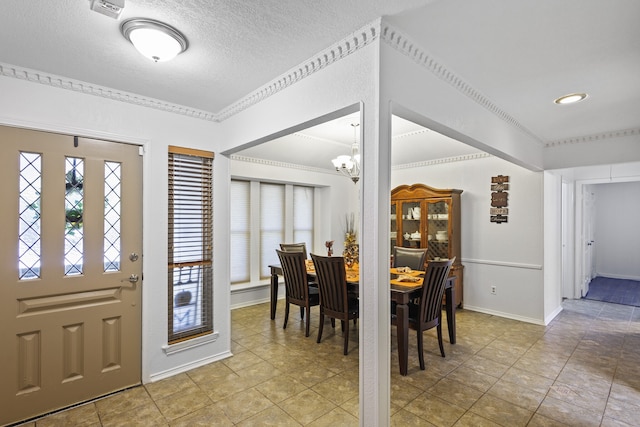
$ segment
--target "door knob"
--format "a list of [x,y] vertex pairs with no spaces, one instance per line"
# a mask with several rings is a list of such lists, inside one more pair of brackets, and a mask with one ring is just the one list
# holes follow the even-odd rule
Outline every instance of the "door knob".
[[121,282],[123,282],[127,281],[133,284],[135,284],[137,283],[139,279],[138,275],[134,274],[132,274],[126,279],[122,279]]

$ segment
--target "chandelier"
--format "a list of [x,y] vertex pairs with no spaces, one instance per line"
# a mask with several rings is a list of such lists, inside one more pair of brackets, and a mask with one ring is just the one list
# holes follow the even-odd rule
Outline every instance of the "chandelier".
[[332,160],[332,162],[337,171],[341,173],[345,176],[351,179],[354,183],[358,183],[360,172],[360,158],[359,145],[357,141],[357,129],[359,125],[358,123],[351,124],[354,130],[354,140],[351,149],[351,155],[342,155]]

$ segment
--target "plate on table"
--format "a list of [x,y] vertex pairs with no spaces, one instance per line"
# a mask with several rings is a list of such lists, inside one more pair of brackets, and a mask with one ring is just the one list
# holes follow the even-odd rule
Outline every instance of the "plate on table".
[[405,267],[400,267],[396,268],[390,268],[390,273],[394,275],[403,275],[418,276],[424,274],[424,271],[414,270],[409,269],[411,268]]

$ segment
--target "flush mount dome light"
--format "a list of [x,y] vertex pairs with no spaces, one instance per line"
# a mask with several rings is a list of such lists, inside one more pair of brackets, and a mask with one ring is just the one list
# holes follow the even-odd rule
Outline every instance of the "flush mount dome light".
[[587,98],[587,94],[583,93],[571,93],[573,94],[568,94],[560,97],[554,100],[554,103],[559,104],[569,104],[578,102],[583,100]]
[[124,37],[131,42],[140,53],[146,57],[156,62],[168,61],[184,51],[188,48],[188,41],[178,30],[162,22],[149,19],[139,18],[134,18],[123,22],[121,26],[121,31]]

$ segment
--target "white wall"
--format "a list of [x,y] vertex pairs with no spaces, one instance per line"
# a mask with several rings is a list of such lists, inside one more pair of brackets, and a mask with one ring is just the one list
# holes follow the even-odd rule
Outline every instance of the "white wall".
[[[164,377],[230,354],[230,326],[227,252],[224,237],[215,240],[214,256],[217,261],[214,267],[214,329],[219,334],[216,341],[168,356],[162,348],[167,342],[166,326],[168,313],[167,302],[167,145],[178,145],[217,152],[218,124],[100,97],[8,77],[0,77],[0,124],[45,130],[140,144],[144,146],[143,254],[142,315],[143,336],[142,355],[143,383]],[[222,156],[217,156],[214,162],[214,230],[228,229],[228,161]]]
[[595,184],[591,187],[595,195],[595,209],[596,213],[595,224],[595,265],[596,275],[614,278],[640,280],[640,223],[638,219],[640,215],[640,182],[620,182],[622,183]]
[[[393,169],[392,174],[392,185],[411,184],[419,182],[438,188],[453,188],[462,189],[461,200],[461,241],[462,263],[464,267],[464,308],[540,324],[544,322],[543,285],[542,267],[543,263],[543,249],[542,245],[543,221],[542,213],[543,181],[542,172],[533,172],[496,157],[491,156],[483,158],[408,169]],[[508,175],[510,179],[508,222],[502,224],[490,223],[491,176]],[[497,295],[492,295],[489,289],[492,285],[497,287]]]

